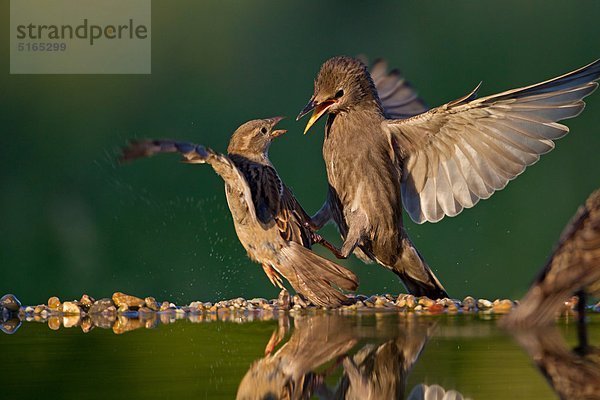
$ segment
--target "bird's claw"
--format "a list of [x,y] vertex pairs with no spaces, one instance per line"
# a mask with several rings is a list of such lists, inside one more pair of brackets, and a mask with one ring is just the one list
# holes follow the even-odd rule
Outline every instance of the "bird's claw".
[[344,256],[343,252],[339,250],[332,244],[325,239],[319,234],[315,232],[311,232],[311,238],[313,243],[317,243],[328,249],[328,250],[332,252],[336,258],[341,259],[346,259],[347,257],[348,256]]

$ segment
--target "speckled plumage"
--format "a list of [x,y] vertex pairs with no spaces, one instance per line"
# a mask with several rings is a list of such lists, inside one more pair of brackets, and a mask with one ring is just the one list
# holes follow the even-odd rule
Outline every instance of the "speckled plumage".
[[[411,293],[435,298],[447,296],[444,289],[410,242],[402,226],[401,204],[416,223],[440,221],[444,216],[454,216],[504,187],[543,154],[554,148],[554,141],[569,132],[567,127],[556,122],[579,115],[585,105],[582,100],[597,88],[600,75],[600,60],[552,80],[478,99],[478,87],[463,97],[428,111],[407,88],[403,88],[405,102],[388,94],[394,92],[393,79],[387,79],[385,88],[372,80],[363,62],[347,57],[335,57],[324,63],[315,81],[314,95],[300,116],[315,109],[306,129],[324,114],[328,114],[323,151],[330,187],[328,201],[314,218],[314,224],[317,229],[331,217],[336,222],[345,240],[340,254],[345,257],[356,248],[399,275]],[[386,94],[384,99],[378,96],[379,91]]]
[[316,236],[307,226],[310,219],[291,192],[282,182],[268,158],[268,149],[272,139],[286,132],[273,129],[281,117],[250,121],[239,127],[232,136],[228,148],[228,155],[219,154],[208,148],[198,145],[167,140],[149,140],[133,142],[123,151],[123,159],[128,160],[166,152],[180,152],[187,163],[208,163],[224,180],[228,205],[231,212],[238,237],[251,259],[262,264],[264,270],[273,284],[282,287],[280,273],[296,291],[310,300],[313,304],[323,306],[338,306],[350,300],[336,288],[354,290],[357,286],[357,277],[350,271],[316,254],[309,250]]

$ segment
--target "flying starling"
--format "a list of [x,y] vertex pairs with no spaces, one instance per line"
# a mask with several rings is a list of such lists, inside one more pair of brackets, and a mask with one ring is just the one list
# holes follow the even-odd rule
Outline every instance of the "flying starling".
[[600,60],[562,76],[537,84],[477,99],[478,86],[464,97],[414,116],[396,118],[393,103],[385,102],[364,63],[349,57],[336,57],[324,62],[315,81],[313,96],[297,118],[314,111],[306,127],[305,132],[323,115],[328,114],[323,149],[329,184],[328,199],[313,220],[313,227],[318,228],[332,218],[338,226],[344,240],[340,256],[345,258],[357,248],[374,260],[396,273],[413,294],[437,298],[446,296],[446,292],[408,238],[402,224],[402,206],[416,223],[437,222],[445,216],[457,216],[463,209],[472,207],[481,199],[486,199],[538,160],[540,155],[553,149],[555,140],[565,135],[569,128],[556,122],[578,115],[584,107],[583,98],[595,91],[600,73]]
[[250,121],[240,126],[231,137],[226,156],[199,145],[168,140],[148,140],[133,142],[123,150],[122,160],[126,161],[159,153],[181,153],[186,163],[210,164],[215,171],[225,182],[226,197],[238,237],[251,259],[261,264],[272,284],[283,288],[281,276],[285,278],[297,292],[318,306],[338,306],[349,301],[347,297],[336,289],[355,290],[358,283],[357,277],[350,271],[308,250],[313,243],[323,241],[321,237],[310,230],[308,226],[309,217],[290,191],[282,182],[268,157],[268,150],[272,140],[287,131],[273,129],[282,117]]

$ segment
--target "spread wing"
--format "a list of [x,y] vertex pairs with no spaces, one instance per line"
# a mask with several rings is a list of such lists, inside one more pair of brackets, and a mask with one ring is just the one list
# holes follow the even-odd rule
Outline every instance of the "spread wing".
[[465,208],[473,207],[480,199],[486,199],[538,160],[540,155],[548,152],[554,148],[554,141],[568,133],[568,128],[557,121],[577,116],[586,104],[581,100],[592,93],[598,85],[595,81],[600,78],[600,59],[580,69],[541,83],[482,98],[476,99],[477,88],[466,96],[409,119],[384,120],[384,130],[388,132],[394,146],[398,148],[403,159],[402,197],[405,208],[413,220],[418,223],[439,221],[445,216],[455,216]]
[[216,173],[221,176],[231,190],[235,190],[238,196],[238,203],[252,219],[256,218],[253,203],[251,189],[248,184],[245,177],[228,156],[216,152],[209,148],[196,144],[165,139],[153,140],[134,140],[122,149],[122,153],[120,157],[120,162],[128,162],[139,158],[150,157],[162,153],[180,153],[183,157],[183,162],[193,164],[202,164],[206,163],[212,166]]
[[[402,75],[398,69],[394,69],[388,72],[388,63],[383,59],[378,59],[373,63],[369,69],[370,74],[373,80],[384,110],[388,118],[401,119],[408,118],[425,112],[429,109],[412,86]],[[359,57],[364,63],[368,65],[366,57]]]

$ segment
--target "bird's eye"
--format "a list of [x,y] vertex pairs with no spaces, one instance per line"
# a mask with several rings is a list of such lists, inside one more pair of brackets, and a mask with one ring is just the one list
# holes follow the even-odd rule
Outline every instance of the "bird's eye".
[[340,89],[340,90],[337,91],[334,97],[337,99],[341,98],[344,94],[344,91]]
[[267,129],[266,127],[262,127],[260,131],[261,131],[262,134],[266,134],[267,133]]

